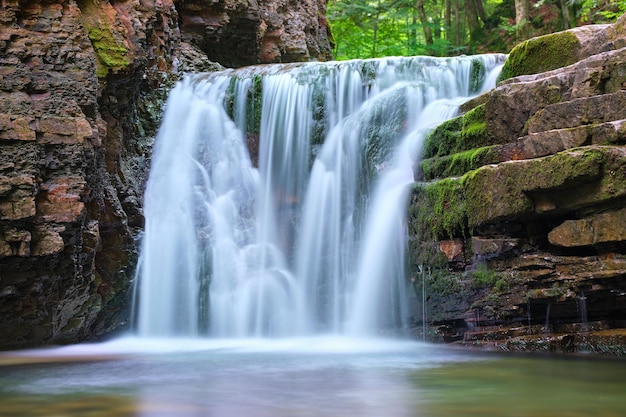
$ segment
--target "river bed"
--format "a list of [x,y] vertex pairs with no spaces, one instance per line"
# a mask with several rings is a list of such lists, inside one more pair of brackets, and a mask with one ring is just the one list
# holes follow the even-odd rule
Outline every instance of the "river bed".
[[4,353],[0,355],[0,416],[214,416],[253,416],[257,417],[310,416],[460,417],[464,416],[603,417],[623,416],[626,409],[626,362],[585,357],[526,357],[479,353],[417,342],[316,337],[308,339],[264,340],[156,340],[126,339],[100,344]]

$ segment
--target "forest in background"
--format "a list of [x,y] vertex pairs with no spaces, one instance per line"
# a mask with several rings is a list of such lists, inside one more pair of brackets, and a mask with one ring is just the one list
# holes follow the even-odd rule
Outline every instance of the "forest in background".
[[365,0],[329,0],[327,14],[332,32],[334,56],[338,60],[392,56],[404,56],[421,55],[446,56],[492,52],[508,52],[516,43],[532,37],[556,32],[585,24],[610,23],[626,11],[626,0]]

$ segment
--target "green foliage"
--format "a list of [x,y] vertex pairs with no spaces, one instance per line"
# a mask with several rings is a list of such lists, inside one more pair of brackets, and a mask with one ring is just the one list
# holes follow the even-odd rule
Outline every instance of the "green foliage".
[[339,60],[346,59],[401,55],[424,55],[447,56],[480,52],[507,52],[520,40],[519,35],[523,33],[524,38],[535,37],[561,31],[580,24],[601,23],[611,22],[626,11],[626,0],[568,0],[565,6],[554,0],[532,0],[527,18],[516,24],[515,0],[481,0],[477,2],[442,2],[423,0],[328,0],[327,16],[335,42],[335,58]]
[[606,1],[592,0],[570,0],[570,3],[578,8],[578,17],[584,22],[592,22],[596,23],[604,21],[609,22],[613,21],[626,12],[626,1],[622,0],[610,0]]
[[428,44],[423,32],[424,28],[417,18],[414,0],[371,0],[367,1],[345,0],[328,1],[327,13],[335,43],[335,59],[340,60],[359,58],[369,58],[387,56],[431,55],[444,56],[458,51],[445,36],[446,29],[436,22],[441,22],[442,8],[434,3],[430,3],[426,5],[429,18],[428,26],[435,35],[432,44]]
[[485,263],[479,263],[476,270],[472,271],[471,274],[473,281],[473,285],[477,288],[489,288],[494,287],[498,283],[501,278],[500,274],[495,271],[491,270],[487,267]]

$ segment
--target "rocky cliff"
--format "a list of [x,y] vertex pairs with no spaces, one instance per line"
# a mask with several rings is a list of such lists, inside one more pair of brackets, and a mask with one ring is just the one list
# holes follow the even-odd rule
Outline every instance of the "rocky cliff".
[[415,170],[419,181],[414,188],[410,210],[412,278],[416,292],[415,321],[419,328],[427,330],[426,338],[508,350],[587,351],[619,355],[626,354],[626,147],[626,15],[615,24],[585,27],[529,40],[513,49],[503,69],[500,82],[494,90],[461,106],[464,114],[436,128],[427,139],[423,160]]
[[330,58],[330,44],[327,35],[324,0],[291,1],[283,0],[264,1],[216,0],[177,1],[167,0],[2,0],[0,11],[0,349],[79,341],[101,336],[127,324],[129,290],[137,254],[137,236],[142,226],[141,197],[148,166],[150,147],[167,91],[181,71],[215,69],[214,60],[228,66]]

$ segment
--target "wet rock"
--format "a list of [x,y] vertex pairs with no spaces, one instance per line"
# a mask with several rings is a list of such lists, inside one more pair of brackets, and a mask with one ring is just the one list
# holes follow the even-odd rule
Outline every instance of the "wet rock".
[[439,247],[440,251],[444,253],[449,261],[456,261],[462,259],[463,249],[463,242],[459,239],[443,241],[439,242]]
[[325,12],[326,2],[319,0],[309,0],[298,2],[289,2],[285,0],[275,0],[267,2],[228,0],[211,1],[196,0],[183,2],[178,7],[184,41],[197,47],[206,53],[209,59],[230,67],[237,67],[261,63],[294,62],[312,60],[327,60],[332,58]]
[[596,214],[580,220],[567,220],[555,228],[548,234],[548,238],[551,244],[564,247],[574,247],[594,245],[600,243],[626,241],[626,209]]
[[519,245],[519,240],[511,238],[485,238],[474,236],[471,239],[472,254],[484,257],[498,256],[511,251]]
[[[623,333],[626,323],[622,318],[626,312],[626,193],[625,106],[626,72],[626,15],[613,25],[584,28],[542,39],[531,40],[512,53],[507,64],[517,76],[500,83],[498,87],[461,108],[466,114],[437,127],[426,141],[425,159],[416,169],[416,178],[430,182],[415,184],[409,209],[410,253],[414,274],[411,279],[418,295],[423,288],[427,311],[437,311],[428,320],[437,340],[510,351],[583,352],[625,356]],[[455,258],[440,260],[425,250],[443,239],[470,250],[455,252]],[[480,143],[461,140],[468,125],[463,120],[481,112]],[[557,40],[572,40],[572,50],[563,50]],[[423,271],[430,271],[432,278],[423,278]],[[546,54],[555,60],[540,61]],[[544,64],[553,69],[543,73]]]
[[324,1],[289,2],[280,0],[269,2],[231,0],[209,1],[136,0],[130,1],[4,1],[0,7],[0,349],[94,339],[129,325],[129,292],[137,257],[137,236],[143,226],[142,200],[151,149],[168,91],[185,71],[211,71],[224,68],[209,58],[223,58],[222,64],[239,66],[247,63],[331,58],[326,25]]

